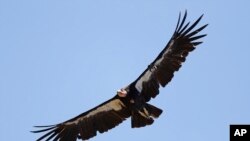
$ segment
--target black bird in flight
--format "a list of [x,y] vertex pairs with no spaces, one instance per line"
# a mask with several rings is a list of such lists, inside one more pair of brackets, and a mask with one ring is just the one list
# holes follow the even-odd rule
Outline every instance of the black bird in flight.
[[196,35],[205,28],[208,24],[202,26],[196,29],[194,29],[201,19],[203,15],[201,16],[190,26],[190,22],[186,23],[185,22],[187,15],[186,11],[182,19],[180,13],[176,28],[169,42],[157,57],[136,80],[127,86],[119,89],[114,97],[103,103],[73,118],[59,124],[48,126],[34,126],[42,129],[32,132],[36,133],[47,132],[36,141],[43,141],[41,140],[50,141],[50,140],[57,141],[75,141],[78,139],[86,140],[96,136],[97,132],[103,133],[113,128],[131,116],[131,125],[133,129],[153,124],[155,118],[157,118],[162,114],[162,110],[148,103],[151,98],[155,98],[159,93],[160,86],[165,87],[170,82],[174,75],[174,72],[179,70],[189,53],[194,50],[196,46],[203,42],[197,40],[207,35],[206,34],[200,35]]

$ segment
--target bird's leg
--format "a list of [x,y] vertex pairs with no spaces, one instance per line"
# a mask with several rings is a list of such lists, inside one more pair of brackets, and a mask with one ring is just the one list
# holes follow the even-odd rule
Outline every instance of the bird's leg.
[[148,118],[150,117],[150,115],[148,111],[145,106],[145,101],[143,97],[139,96],[134,99],[131,99],[130,102],[134,104],[135,108],[138,112],[139,113],[140,113],[143,117]]

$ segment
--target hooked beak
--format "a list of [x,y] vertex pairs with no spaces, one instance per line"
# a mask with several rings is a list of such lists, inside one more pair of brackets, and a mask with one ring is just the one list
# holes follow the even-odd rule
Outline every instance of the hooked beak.
[[117,90],[117,95],[121,97],[126,97],[127,95],[127,91],[123,89],[119,89],[121,90]]

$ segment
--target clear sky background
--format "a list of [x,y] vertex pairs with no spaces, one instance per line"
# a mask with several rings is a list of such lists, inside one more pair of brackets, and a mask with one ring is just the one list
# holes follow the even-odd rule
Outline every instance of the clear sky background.
[[34,125],[44,125],[58,123],[73,117],[107,100],[115,95],[116,90],[128,84],[138,77],[147,66],[158,54],[169,40],[175,28],[179,13],[188,10],[188,20],[194,21],[204,12],[204,17],[199,25],[210,24],[203,32],[209,35],[202,40],[204,41],[187,59],[183,66],[168,86],[160,91],[160,95],[149,102],[161,108],[165,111],[155,122],[152,126],[136,129],[130,129],[130,119],[105,134],[98,134],[92,141],[140,140],[147,141],[229,141],[229,124],[250,124],[250,54],[249,37],[250,29],[250,0],[231,1],[225,0],[209,0],[205,1],[195,0],[184,1],[180,0],[83,0],[0,0],[0,120],[0,141],[33,141],[43,134],[34,134],[30,133]]

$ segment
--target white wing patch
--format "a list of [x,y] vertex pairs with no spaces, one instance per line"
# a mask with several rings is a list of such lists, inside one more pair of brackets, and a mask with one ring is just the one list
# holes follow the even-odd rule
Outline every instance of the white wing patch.
[[103,112],[107,112],[112,110],[116,111],[120,111],[122,108],[127,107],[118,99],[114,99],[116,100],[113,100],[106,104],[102,106],[101,106],[87,114],[86,116],[79,118],[76,120],[69,122],[63,123],[68,126],[71,125],[76,125],[83,120],[96,115],[99,113]]
[[143,82],[147,82],[150,78],[152,73],[151,71],[147,70],[145,74],[138,80],[135,86],[139,93],[141,93],[142,89],[143,89],[143,85],[142,87]]
[[118,99],[114,99],[116,100],[111,101],[108,103],[100,107],[99,107],[88,114],[85,116],[88,117],[95,115],[100,112],[104,112],[105,110],[105,112],[113,110],[118,111],[120,111],[123,107],[127,107]]
[[[163,60],[165,56],[166,58],[166,54],[172,50],[168,48],[158,60],[156,60],[152,67],[153,68],[148,68],[147,72],[138,80],[135,86],[136,88],[139,92],[140,93],[142,92],[143,86],[143,82],[145,82],[149,81],[149,80],[151,76],[158,67],[159,65],[160,67],[160,64]],[[173,41],[171,41],[170,44],[171,46],[173,43]]]

